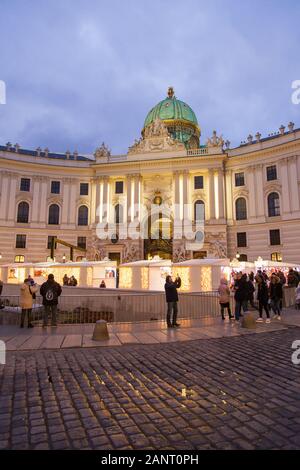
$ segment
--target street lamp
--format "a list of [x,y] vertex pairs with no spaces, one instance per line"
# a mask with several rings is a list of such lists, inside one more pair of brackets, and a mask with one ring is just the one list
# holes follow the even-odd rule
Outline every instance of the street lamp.
[[238,251],[236,254],[236,258],[238,261],[240,257],[240,253]]
[[64,264],[66,261],[66,257],[64,253],[62,258],[63,262]]
[[2,258],[2,254],[0,252],[0,261]]

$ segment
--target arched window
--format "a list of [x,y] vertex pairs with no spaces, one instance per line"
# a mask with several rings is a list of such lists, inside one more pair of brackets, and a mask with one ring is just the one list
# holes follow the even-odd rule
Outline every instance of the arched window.
[[241,197],[237,199],[235,203],[236,211],[236,220],[246,220],[247,218],[247,212],[246,199],[242,197]]
[[123,223],[123,206],[121,204],[117,204],[115,207],[115,223]]
[[268,195],[268,216],[270,217],[279,216],[280,214],[280,205],[279,194],[275,192],[273,192]]
[[60,209],[58,205],[57,204],[53,204],[49,206],[48,224],[54,225],[58,225],[59,223],[59,215]]
[[83,226],[87,226],[88,224],[88,207],[83,205],[79,207],[78,212],[78,225]]
[[17,217],[17,222],[20,223],[28,223],[29,219],[29,205],[27,202],[23,201],[21,202],[20,202],[18,206]]
[[194,204],[194,221],[198,221],[205,220],[205,205],[203,201],[201,200],[196,200]]

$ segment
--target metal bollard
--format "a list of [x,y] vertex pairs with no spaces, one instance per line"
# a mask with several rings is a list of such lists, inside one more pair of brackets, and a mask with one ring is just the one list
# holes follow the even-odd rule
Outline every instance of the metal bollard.
[[98,320],[95,325],[92,339],[95,341],[109,340],[109,335],[107,326],[107,322],[104,320]]

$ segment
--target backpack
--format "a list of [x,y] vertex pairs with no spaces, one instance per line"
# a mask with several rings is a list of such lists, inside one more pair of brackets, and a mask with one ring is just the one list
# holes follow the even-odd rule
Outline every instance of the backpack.
[[46,290],[44,294],[44,297],[47,302],[51,302],[56,301],[58,297],[57,292],[56,286],[55,285],[49,286],[51,285],[48,285]]

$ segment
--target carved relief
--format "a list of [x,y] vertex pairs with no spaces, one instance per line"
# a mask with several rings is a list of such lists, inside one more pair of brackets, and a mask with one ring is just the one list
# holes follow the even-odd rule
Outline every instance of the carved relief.
[[144,132],[144,136],[138,140],[135,140],[134,144],[129,148],[128,154],[134,154],[145,153],[149,152],[185,150],[184,144],[179,141],[172,139],[168,132],[167,128],[161,119],[156,118],[156,120],[148,126],[146,128]]

